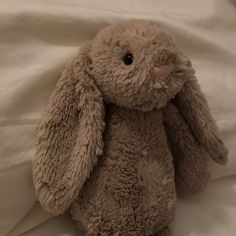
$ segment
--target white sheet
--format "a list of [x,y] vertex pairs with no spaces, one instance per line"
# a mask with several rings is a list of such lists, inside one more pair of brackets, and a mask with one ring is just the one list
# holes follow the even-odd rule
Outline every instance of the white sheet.
[[[121,1],[109,0],[38,0],[5,1],[1,0],[0,6],[0,144],[0,235],[5,235],[11,231],[13,236],[28,229],[51,217],[41,211],[34,212],[35,197],[31,180],[31,161],[34,157],[35,125],[41,117],[45,108],[49,96],[67,60],[73,56],[82,42],[91,39],[100,28],[112,22],[130,18],[150,19],[160,23],[174,34],[179,44],[192,60],[197,72],[200,83],[209,100],[210,106],[219,126],[225,141],[230,150],[229,163],[223,168],[211,162],[210,169],[214,179],[236,174],[236,141],[236,84],[235,80],[236,70],[236,2],[232,0],[225,1],[219,0],[178,0],[174,2],[169,0],[125,0]],[[188,205],[192,211],[197,212],[196,202],[189,200]],[[236,213],[236,197],[232,200],[231,208],[226,210]],[[236,221],[230,213],[227,221],[229,226],[235,225]],[[29,220],[22,220],[28,211],[33,212]],[[184,229],[185,223],[177,216],[176,221]],[[220,222],[212,216],[212,227]],[[197,221],[192,215],[187,220],[193,223]],[[206,222],[199,221],[199,232]],[[216,232],[208,234],[216,236]],[[235,192],[225,193],[235,195]],[[219,186],[219,192],[223,190]],[[207,204],[204,208],[209,209]]]

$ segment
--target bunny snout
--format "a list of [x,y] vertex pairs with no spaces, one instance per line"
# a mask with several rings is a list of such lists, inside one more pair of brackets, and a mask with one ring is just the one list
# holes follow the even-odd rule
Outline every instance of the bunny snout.
[[168,63],[170,64],[159,65],[155,65],[151,70],[151,74],[153,78],[157,80],[162,81],[166,80],[173,71],[175,68],[175,64],[173,63]]

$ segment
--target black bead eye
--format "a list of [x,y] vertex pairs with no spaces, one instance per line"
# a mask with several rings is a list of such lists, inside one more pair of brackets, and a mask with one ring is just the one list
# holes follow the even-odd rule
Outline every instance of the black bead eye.
[[125,65],[131,65],[132,64],[134,59],[132,54],[131,53],[127,53],[123,58],[123,61]]

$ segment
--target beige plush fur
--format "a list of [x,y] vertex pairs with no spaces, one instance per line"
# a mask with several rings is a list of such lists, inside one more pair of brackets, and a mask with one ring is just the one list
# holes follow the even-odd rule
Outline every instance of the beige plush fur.
[[[132,20],[109,26],[100,31],[93,40],[83,47],[64,71],[51,98],[47,114],[38,129],[37,157],[33,162],[33,179],[39,201],[46,210],[56,215],[69,210],[86,235],[141,235],[145,236],[156,235],[161,236],[170,235],[169,225],[173,218],[176,193],[185,196],[199,191],[205,187],[208,177],[206,160],[202,154],[202,146],[217,163],[224,164],[227,159],[227,150],[222,142],[206,101],[197,83],[191,63],[176,46],[173,37],[157,25],[148,21]],[[124,58],[128,55],[134,60],[129,63],[124,63]]]

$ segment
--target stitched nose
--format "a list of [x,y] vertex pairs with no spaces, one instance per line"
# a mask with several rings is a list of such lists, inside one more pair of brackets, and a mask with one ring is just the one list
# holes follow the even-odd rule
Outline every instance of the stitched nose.
[[152,73],[155,78],[159,80],[165,80],[173,71],[175,67],[176,66],[172,63],[169,64],[156,66],[155,65],[152,69]]

